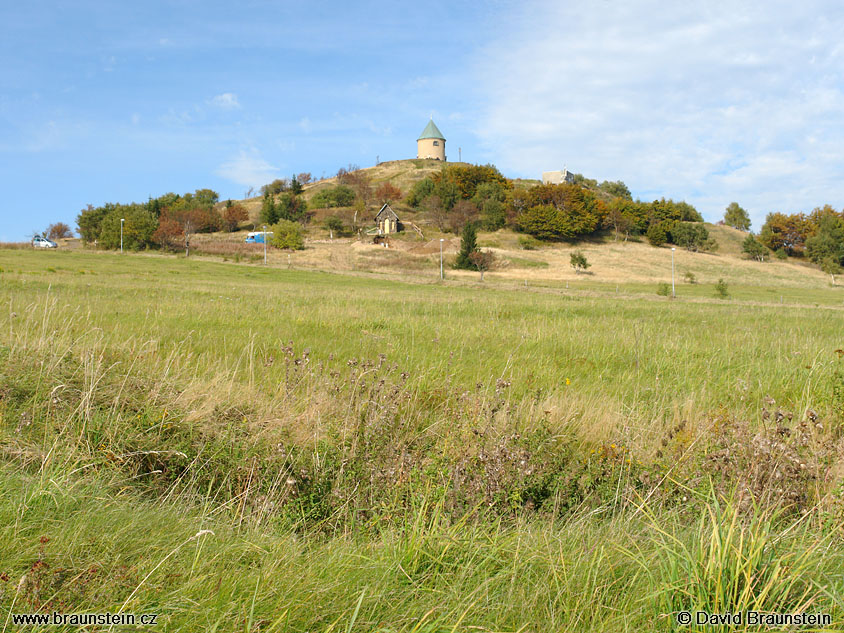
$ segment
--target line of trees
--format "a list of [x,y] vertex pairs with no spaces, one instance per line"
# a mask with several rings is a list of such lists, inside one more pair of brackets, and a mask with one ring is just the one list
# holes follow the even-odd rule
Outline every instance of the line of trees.
[[83,241],[108,249],[119,249],[121,238],[121,219],[124,248],[134,250],[156,247],[172,250],[189,247],[191,236],[196,233],[237,230],[240,224],[248,220],[248,213],[242,205],[228,201],[222,209],[218,209],[219,195],[211,189],[200,189],[192,193],[179,194],[168,193],[156,198],[151,198],[145,203],[107,203],[97,208],[90,204],[77,215],[78,232]]

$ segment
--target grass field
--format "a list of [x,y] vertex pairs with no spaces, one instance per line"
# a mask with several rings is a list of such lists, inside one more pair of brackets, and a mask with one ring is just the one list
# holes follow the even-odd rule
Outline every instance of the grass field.
[[[595,276],[548,277],[566,252],[525,250],[518,256],[546,263],[525,286],[517,274],[489,274],[487,283],[451,272],[445,285],[423,270],[407,274],[375,272],[356,260],[337,275],[273,256],[271,266],[152,255],[0,250],[0,532],[0,602],[10,614],[36,611],[162,613],[157,630],[278,631],[671,631],[679,610],[824,612],[834,624],[801,630],[843,630],[844,500],[844,311],[841,290],[792,264],[747,264],[747,275],[732,271],[729,301],[713,298],[711,284],[684,285],[676,301],[655,295],[653,267],[616,282],[610,276],[616,251],[665,258],[665,250],[630,244],[594,247]],[[680,266],[695,262],[703,281],[710,281],[701,255],[682,253]]]

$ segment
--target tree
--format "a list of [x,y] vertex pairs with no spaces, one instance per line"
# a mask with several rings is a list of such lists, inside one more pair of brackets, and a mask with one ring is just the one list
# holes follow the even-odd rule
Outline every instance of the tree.
[[728,286],[726,282],[720,277],[715,286],[715,293],[716,297],[720,298],[725,299],[729,297]]
[[663,245],[668,239],[667,233],[662,223],[654,223],[649,226],[646,233],[647,241],[653,246],[658,247]]
[[445,231],[448,218],[448,214],[441,203],[439,196],[433,195],[426,198],[422,205],[424,211],[436,225],[440,231]]
[[817,232],[806,240],[805,247],[806,254],[813,263],[820,264],[826,259],[830,259],[840,264],[844,264],[844,218],[834,213],[821,216],[817,225]]
[[704,225],[700,223],[688,222],[675,222],[671,227],[670,231],[671,237],[671,242],[692,252],[704,250],[713,250],[714,243],[710,239],[708,231]]
[[260,187],[260,192],[264,195],[277,195],[289,189],[290,183],[285,179],[276,179],[270,183]]
[[71,228],[66,224],[62,222],[57,222],[48,226],[44,234],[51,240],[56,240],[65,238],[69,238],[73,237]]
[[102,222],[109,210],[113,205],[105,205],[102,207],[94,207],[89,203],[86,208],[80,211],[77,217],[77,225],[79,234],[83,241],[87,243],[94,243],[98,241],[101,229]]
[[240,223],[249,220],[248,212],[244,206],[238,203],[227,206],[223,211],[222,216],[225,227],[229,232],[233,232],[237,230]]
[[134,205],[112,205],[103,219],[100,228],[98,240],[99,246],[108,249],[116,249],[120,247],[121,239],[121,218],[124,218],[123,229],[123,247],[130,250],[138,250],[147,247],[152,244],[152,236],[158,226],[158,220],[150,214],[144,205],[132,204]]
[[835,275],[842,273],[842,267],[840,263],[832,257],[825,257],[820,263],[821,270],[831,276],[831,282],[834,287],[835,284]]
[[279,218],[279,212],[276,206],[273,195],[266,191],[263,195],[262,205],[259,216],[261,223],[268,225],[275,224]]
[[571,253],[570,256],[570,265],[574,270],[577,275],[582,271],[584,271],[590,267],[591,267],[582,251],[578,250]]
[[466,224],[476,222],[478,215],[478,210],[472,202],[465,200],[460,200],[455,205],[449,215],[449,226],[455,234],[460,233]]
[[290,182],[290,190],[293,195],[300,195],[303,190],[302,184],[298,180],[296,175],[293,175]]
[[337,185],[337,186],[321,189],[311,198],[311,203],[314,208],[326,208],[347,207],[352,206],[355,200],[355,192],[351,187],[344,185]]
[[614,197],[632,201],[632,195],[625,183],[619,180],[620,181],[605,181],[598,185],[598,189]]
[[750,258],[763,263],[765,258],[769,251],[756,237],[749,233],[742,244],[742,252],[748,255]]
[[593,233],[598,229],[606,212],[606,205],[597,199],[594,193],[572,184],[539,185],[527,191],[524,199],[516,200],[514,195],[514,203],[523,206],[516,219],[516,228],[543,240],[573,240]]
[[335,231],[339,236],[344,229],[344,224],[341,218],[337,216],[329,216],[325,221],[325,226],[329,231],[330,239],[333,239]]
[[162,249],[174,251],[184,242],[184,234],[183,227],[175,220],[165,215],[160,218],[158,227],[151,237],[152,241]]
[[789,255],[803,256],[806,238],[812,233],[812,226],[805,214],[799,213],[788,215],[781,213],[769,213],[759,235],[760,241],[771,250],[776,251],[782,248]]
[[376,189],[374,194],[376,202],[380,205],[387,204],[391,202],[400,200],[402,197],[402,191],[394,185],[388,182],[384,182]]
[[271,245],[281,249],[300,250],[304,249],[304,240],[301,225],[296,222],[285,220],[280,220],[267,230],[273,233],[269,240]]
[[461,238],[461,246],[454,267],[457,269],[478,270],[471,259],[471,255],[479,250],[477,244],[477,235],[475,225],[470,222],[463,227]]
[[306,185],[310,183],[313,179],[313,178],[310,172],[305,172],[298,174],[297,179],[302,185]]
[[731,202],[727,207],[725,211],[724,220],[725,224],[742,231],[749,231],[751,225],[751,221],[746,210],[741,207],[735,202]]
[[489,251],[479,251],[472,252],[469,256],[469,260],[480,273],[482,283],[484,279],[484,273],[493,267],[495,260],[494,252]]

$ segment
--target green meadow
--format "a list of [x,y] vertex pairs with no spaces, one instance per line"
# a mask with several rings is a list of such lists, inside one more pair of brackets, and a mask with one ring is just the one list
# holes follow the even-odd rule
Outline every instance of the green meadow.
[[[731,283],[728,299],[715,298],[711,284],[679,285],[677,300],[657,295],[654,285],[572,282],[469,281],[363,273],[347,274],[140,254],[0,250],[0,630],[16,631],[11,614],[39,612],[160,613],[156,631],[673,631],[680,610],[827,613],[833,624],[800,630],[834,631],[844,629],[844,548],[844,291],[836,287]],[[25,630],[79,630],[31,626]]]

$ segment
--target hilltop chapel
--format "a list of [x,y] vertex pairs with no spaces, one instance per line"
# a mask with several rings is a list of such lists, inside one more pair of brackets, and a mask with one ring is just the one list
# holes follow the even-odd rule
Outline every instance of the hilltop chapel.
[[446,161],[445,146],[446,140],[436,125],[431,118],[417,140],[417,158],[422,159],[432,159]]

